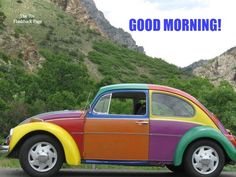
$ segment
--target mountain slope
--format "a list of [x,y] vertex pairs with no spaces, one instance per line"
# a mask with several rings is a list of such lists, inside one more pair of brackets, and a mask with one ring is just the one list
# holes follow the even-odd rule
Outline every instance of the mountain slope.
[[102,34],[102,35],[107,37],[115,42],[116,42],[131,49],[133,49],[143,53],[144,52],[144,48],[140,46],[137,46],[136,43],[130,34],[126,32],[122,29],[113,27],[109,22],[104,16],[102,12],[97,9],[95,4],[93,0],[50,0],[61,7],[62,9],[71,14],[80,22],[81,22],[90,26],[90,28],[95,30]]
[[[93,28],[93,24],[81,22],[75,16],[65,12],[63,9],[48,0],[21,0],[15,1],[1,0],[0,15],[0,127],[3,133],[7,133],[9,128],[30,116],[40,113],[48,111],[64,109],[73,109],[84,108],[88,95],[94,95],[100,86],[112,83],[129,82],[164,83],[170,79],[185,77],[182,72],[178,67],[169,64],[163,60],[149,57],[144,54],[128,48],[116,43]],[[85,17],[81,14],[81,18]]]
[[[116,81],[124,82],[127,81],[132,82],[131,78],[127,77],[127,75],[133,75],[134,76],[133,82],[144,82],[146,77],[152,82],[159,82],[167,78],[181,77],[182,73],[176,66],[167,63],[159,59],[154,59],[138,52],[130,50],[111,41],[99,33],[95,28],[92,30],[93,24],[78,21],[78,17],[64,12],[63,10],[47,0],[37,1],[39,0],[22,0],[21,4],[16,1],[10,2],[6,0],[2,0],[2,10],[7,17],[5,23],[7,26],[4,33],[10,35],[7,37],[13,40],[4,40],[4,42],[8,41],[8,47],[0,47],[0,51],[1,51],[13,57],[18,57],[22,58],[24,62],[33,63],[38,60],[43,61],[44,56],[40,55],[40,51],[46,49],[54,53],[64,52],[73,59],[76,60],[87,67],[89,75],[98,82],[105,77],[107,73],[114,72],[111,68],[107,67],[107,62],[113,67],[122,68]],[[16,44],[20,46],[21,41],[27,40],[27,39],[32,41],[31,47],[35,46],[33,50],[37,57],[33,58],[23,54],[28,52],[25,48],[21,48],[13,53],[11,52],[12,46]],[[26,16],[22,19],[27,21],[31,14],[35,20],[42,21],[42,24],[20,24],[14,23],[14,19],[21,19],[22,14]],[[64,8],[71,9],[76,7],[79,9],[73,11],[78,12],[81,8],[78,3],[84,3],[88,1],[80,0],[82,1],[68,1]],[[100,59],[103,64],[102,65],[89,54],[90,50],[96,52],[102,55]],[[160,68],[170,68],[168,72],[167,72]],[[80,14],[79,18],[82,19],[84,14]],[[70,3],[76,3],[77,5],[73,5],[69,6]],[[107,52],[105,57],[102,52]],[[139,74],[135,75],[133,74],[134,72]],[[125,61],[126,65],[122,66]]]
[[192,74],[192,72],[194,69],[204,65],[205,64],[206,64],[210,61],[208,60],[201,60],[197,61],[188,66],[183,68],[183,70],[184,72]]
[[222,54],[210,60],[206,60],[200,63],[198,63],[197,67],[196,65],[192,65],[184,69],[187,69],[193,73],[194,75],[203,77],[207,78],[215,84],[218,85],[221,81],[226,80],[230,83],[236,88],[236,47],[233,47]]

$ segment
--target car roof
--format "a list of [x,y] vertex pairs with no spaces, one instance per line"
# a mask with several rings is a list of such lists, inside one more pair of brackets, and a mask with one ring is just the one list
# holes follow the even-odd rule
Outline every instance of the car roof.
[[127,89],[132,89],[136,90],[143,89],[149,89],[148,86],[148,84],[132,83],[128,83],[126,84],[116,84],[105,86],[100,88],[99,92],[106,92],[112,90]]
[[137,83],[126,83],[124,84],[118,84],[108,85],[100,88],[99,93],[108,92],[108,91],[117,90],[149,90],[153,90],[164,91],[181,95],[185,95],[183,96],[193,99],[192,96],[185,92],[178,89],[173,88],[171,87],[160,85],[151,84]]
[[204,106],[195,98],[191,95],[181,90],[167,86],[153,84],[137,83],[126,83],[124,84],[118,84],[108,85],[100,88],[100,89],[97,95],[102,94],[100,93],[108,92],[114,90],[155,90],[167,92],[172,93],[183,96],[184,97],[190,100],[196,104],[199,105],[201,105],[202,108]]

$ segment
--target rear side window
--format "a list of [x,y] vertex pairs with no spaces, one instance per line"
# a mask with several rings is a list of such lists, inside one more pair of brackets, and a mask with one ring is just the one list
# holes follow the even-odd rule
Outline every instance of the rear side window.
[[191,104],[190,104],[186,101],[178,97],[167,94],[159,93],[153,93],[152,96],[152,113],[153,115],[173,117],[193,117],[195,113],[195,111]]

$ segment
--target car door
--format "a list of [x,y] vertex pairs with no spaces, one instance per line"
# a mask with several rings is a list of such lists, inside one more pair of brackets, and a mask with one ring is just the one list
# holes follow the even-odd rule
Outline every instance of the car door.
[[84,159],[97,160],[148,160],[149,131],[148,104],[148,90],[118,90],[107,93],[101,94],[92,106],[87,116],[85,121],[84,142]]
[[150,134],[149,160],[154,161],[159,161],[167,163],[172,163],[177,145],[182,136],[191,128],[199,125],[193,121],[197,117],[194,105],[187,99],[179,95],[173,93],[161,91],[154,91],[150,91]]

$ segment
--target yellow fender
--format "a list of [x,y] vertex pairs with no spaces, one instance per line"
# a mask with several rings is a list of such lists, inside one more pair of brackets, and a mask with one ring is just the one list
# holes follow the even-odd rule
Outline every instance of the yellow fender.
[[9,153],[10,153],[23,137],[28,134],[35,131],[44,131],[49,133],[53,135],[59,140],[62,145],[64,150],[66,163],[70,165],[80,165],[81,161],[81,158],[79,150],[73,138],[72,137],[66,130],[59,126],[51,123],[45,122],[31,122],[33,123],[29,123],[21,125],[20,125],[14,128],[13,133],[11,137],[9,148]]

